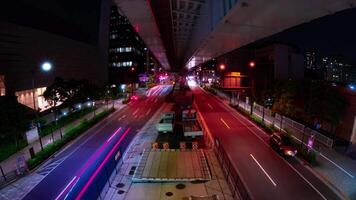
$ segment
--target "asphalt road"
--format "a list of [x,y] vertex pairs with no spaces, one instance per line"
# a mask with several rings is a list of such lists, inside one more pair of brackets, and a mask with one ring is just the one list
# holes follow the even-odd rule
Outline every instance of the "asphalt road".
[[340,199],[328,187],[294,159],[285,160],[269,147],[268,140],[269,136],[240,114],[235,112],[216,97],[203,91],[200,87],[192,87],[197,106],[203,117],[213,137],[219,138],[220,142],[229,156],[235,169],[239,172],[241,177],[253,199],[260,200],[287,200],[302,200],[313,199],[311,200]]
[[171,86],[167,85],[161,85],[153,88],[145,95],[141,97],[136,101],[130,103],[123,109],[115,112],[92,128],[82,137],[78,139],[64,150],[58,154],[48,163],[40,168],[36,173],[46,174],[45,178],[30,191],[23,199],[30,200],[64,199],[69,192],[74,188],[74,191],[80,191],[90,179],[95,171],[98,167],[103,157],[108,154],[111,148],[117,143],[123,152],[139,130],[151,117],[159,108],[164,100],[164,96],[170,91]]

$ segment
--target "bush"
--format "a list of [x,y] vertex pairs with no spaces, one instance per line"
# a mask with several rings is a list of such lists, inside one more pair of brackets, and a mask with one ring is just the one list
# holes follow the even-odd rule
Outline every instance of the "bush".
[[309,151],[306,146],[304,146],[297,142],[295,140],[292,136],[292,134],[291,130],[287,129],[285,129],[286,133],[287,136],[292,143],[293,145],[297,150],[298,151],[298,155],[300,156],[306,161],[311,164],[315,164],[316,163],[316,159],[317,155],[313,150]]
[[12,140],[6,139],[2,139],[2,140],[0,143],[0,162],[5,160],[9,157],[15,153],[19,150],[22,149],[27,146],[27,141],[24,139],[20,139],[18,142],[18,147],[16,147],[15,142]]
[[30,159],[27,162],[29,170],[33,169],[47,159],[62,147],[75,138],[87,130],[101,120],[107,116],[115,110],[114,108],[111,108],[100,113],[93,118],[89,120],[83,120],[80,124],[76,126],[72,126],[66,129],[62,139],[58,140],[53,143],[48,145],[41,151],[36,154],[34,158]]
[[93,111],[93,108],[88,108],[78,111],[72,113],[67,116],[61,117],[56,124],[55,120],[41,127],[40,133],[39,133],[42,137],[47,135],[70,123],[76,120]]

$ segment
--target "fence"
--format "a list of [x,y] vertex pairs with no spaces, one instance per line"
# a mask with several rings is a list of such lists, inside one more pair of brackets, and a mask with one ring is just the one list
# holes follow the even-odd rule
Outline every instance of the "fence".
[[250,195],[247,189],[241,179],[239,174],[232,164],[228,155],[225,151],[224,149],[217,138],[215,138],[216,148],[214,148],[219,161],[226,179],[228,183],[230,189],[232,193],[233,199],[249,200],[251,199]]
[[[322,145],[332,149],[334,140],[310,128],[287,117],[277,114],[274,117],[271,110],[255,103],[254,102],[252,109],[253,115],[261,119],[265,123],[271,125],[271,124],[276,128],[280,129],[287,130],[298,140],[304,144],[313,134],[316,142],[314,147],[318,148],[318,145]],[[228,100],[232,103],[238,104],[238,107],[250,113],[251,111],[251,105],[239,100],[233,99],[227,94],[217,90],[217,95],[224,99]]]
[[[276,128],[280,129],[287,130],[298,140],[305,144],[307,139],[313,135],[316,141],[316,146],[321,145],[325,146],[329,148],[332,148],[334,140],[306,126],[287,117],[277,114],[273,115],[271,110],[255,103],[254,102],[252,110],[253,115],[261,119],[266,124],[272,125]],[[251,105],[249,105],[244,102],[238,102],[238,106],[248,112],[251,112]]]

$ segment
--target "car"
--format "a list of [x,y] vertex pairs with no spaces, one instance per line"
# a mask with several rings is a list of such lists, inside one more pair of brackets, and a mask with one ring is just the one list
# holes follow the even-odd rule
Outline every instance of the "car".
[[290,140],[284,133],[280,132],[275,132],[270,136],[269,143],[272,149],[273,149],[279,153],[281,155],[287,157],[293,157],[297,154],[297,150],[292,144]]

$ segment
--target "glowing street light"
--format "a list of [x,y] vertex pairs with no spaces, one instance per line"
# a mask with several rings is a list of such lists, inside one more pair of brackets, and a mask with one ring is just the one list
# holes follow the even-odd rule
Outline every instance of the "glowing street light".
[[41,69],[44,71],[50,71],[52,68],[52,64],[49,62],[44,62],[43,64],[42,62]]
[[224,64],[220,64],[220,70],[224,70],[226,67]]
[[249,64],[250,67],[253,68],[257,65],[256,64],[254,61],[250,61]]

